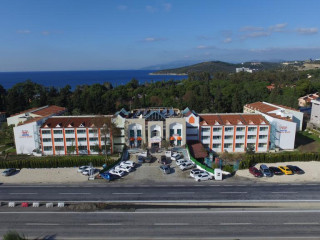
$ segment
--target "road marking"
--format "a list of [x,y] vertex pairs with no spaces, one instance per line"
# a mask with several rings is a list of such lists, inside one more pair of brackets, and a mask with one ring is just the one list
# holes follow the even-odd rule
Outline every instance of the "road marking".
[[245,185],[235,185],[238,186],[247,186]]
[[220,223],[220,225],[249,225],[253,223],[251,223]]
[[124,224],[118,223],[91,223],[87,225],[92,226],[119,226]]
[[196,192],[168,192],[168,194],[193,194]]
[[35,195],[39,193],[10,193],[8,194],[15,195]]
[[277,194],[297,194],[297,192],[272,192],[270,193]]
[[306,185],[312,186],[319,185],[317,184],[308,184]]
[[57,226],[61,224],[49,223],[27,223],[24,225],[37,226]]
[[79,195],[77,194],[82,195],[89,195],[92,193],[60,193],[58,194],[65,195]]
[[308,222],[310,223],[306,222],[304,223],[284,223],[282,224],[289,225],[317,225],[320,223],[316,222]]
[[140,195],[144,193],[113,193],[111,194],[118,195]]
[[293,186],[299,186],[303,184],[301,184],[290,184]]
[[172,185],[175,187],[183,187],[185,185]]
[[286,186],[290,184],[288,184],[279,184],[279,186]]
[[220,185],[209,185],[212,186],[222,186]]
[[219,192],[222,194],[245,194],[248,192]]
[[188,223],[155,223],[152,225],[165,226],[176,226],[191,225]]

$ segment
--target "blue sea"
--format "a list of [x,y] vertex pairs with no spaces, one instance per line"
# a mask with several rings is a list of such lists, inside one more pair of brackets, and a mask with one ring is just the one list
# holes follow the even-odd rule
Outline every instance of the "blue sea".
[[74,89],[78,85],[83,85],[85,84],[90,85],[95,83],[99,83],[110,82],[114,87],[128,83],[133,77],[138,80],[140,84],[144,84],[146,82],[167,81],[172,79],[175,80],[179,80],[187,78],[187,76],[169,75],[149,75],[149,73],[156,72],[151,70],[106,70],[104,71],[52,71],[30,72],[0,72],[0,84],[7,90],[16,84],[24,81],[28,79],[48,87],[51,86],[57,87],[57,88],[66,86],[68,84]]

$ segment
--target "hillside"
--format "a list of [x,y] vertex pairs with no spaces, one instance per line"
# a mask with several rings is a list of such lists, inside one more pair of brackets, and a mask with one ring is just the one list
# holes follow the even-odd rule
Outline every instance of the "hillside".
[[209,62],[204,62],[188,66],[178,68],[168,69],[161,70],[153,73],[154,74],[187,74],[191,72],[208,72],[212,73],[221,72],[225,72],[232,73],[236,72],[236,68],[240,68],[243,67],[252,69],[263,70],[279,69],[282,65],[281,63],[267,62],[257,62],[259,63],[252,62],[248,62],[241,64],[234,64],[225,62],[217,61],[211,61]]

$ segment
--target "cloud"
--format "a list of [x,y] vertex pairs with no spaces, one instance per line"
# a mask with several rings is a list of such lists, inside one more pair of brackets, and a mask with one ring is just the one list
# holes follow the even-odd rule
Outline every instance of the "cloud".
[[310,27],[312,28],[297,28],[296,31],[298,34],[303,35],[308,35],[317,34],[318,32],[318,28],[314,27]]
[[45,36],[49,35],[51,33],[48,31],[42,31],[41,34]]
[[126,5],[118,5],[117,8],[118,10],[123,11],[127,10],[128,8],[128,6]]
[[223,42],[225,43],[229,43],[232,42],[232,38],[230,37],[226,38],[225,38]]
[[269,30],[273,32],[283,32],[287,25],[287,23],[279,23],[281,24],[277,24],[269,27]]
[[168,12],[171,11],[172,7],[172,4],[170,3],[165,3],[161,6],[163,6],[164,10]]
[[148,5],[145,7],[147,12],[152,13],[154,13],[157,9],[155,7]]
[[271,32],[265,31],[259,31],[257,32],[252,32],[241,36],[241,39],[244,40],[250,38],[256,38],[270,36],[271,34]]
[[246,27],[242,27],[240,30],[241,32],[254,31],[262,31],[265,29],[263,27],[249,26],[245,26]]
[[195,48],[198,49],[213,49],[216,47],[212,46],[203,45],[199,45]]
[[29,34],[32,32],[29,30],[17,30],[17,33],[20,34]]
[[152,37],[148,37],[144,39],[143,42],[155,42],[167,40],[166,38],[162,38]]

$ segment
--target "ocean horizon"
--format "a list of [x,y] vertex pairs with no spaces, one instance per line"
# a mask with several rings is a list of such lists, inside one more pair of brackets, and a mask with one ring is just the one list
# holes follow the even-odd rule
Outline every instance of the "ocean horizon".
[[174,80],[179,80],[187,78],[187,76],[177,75],[149,75],[158,70],[86,70],[82,71],[39,71],[17,72],[0,72],[0,84],[7,90],[11,88],[16,84],[28,80],[30,80],[36,83],[49,87],[53,86],[59,88],[65,87],[66,85],[70,85],[73,90],[78,85],[89,85],[98,83],[102,84],[105,82],[110,82],[114,87],[126,84],[134,78],[138,80],[139,84],[143,84],[147,82],[152,82]]

